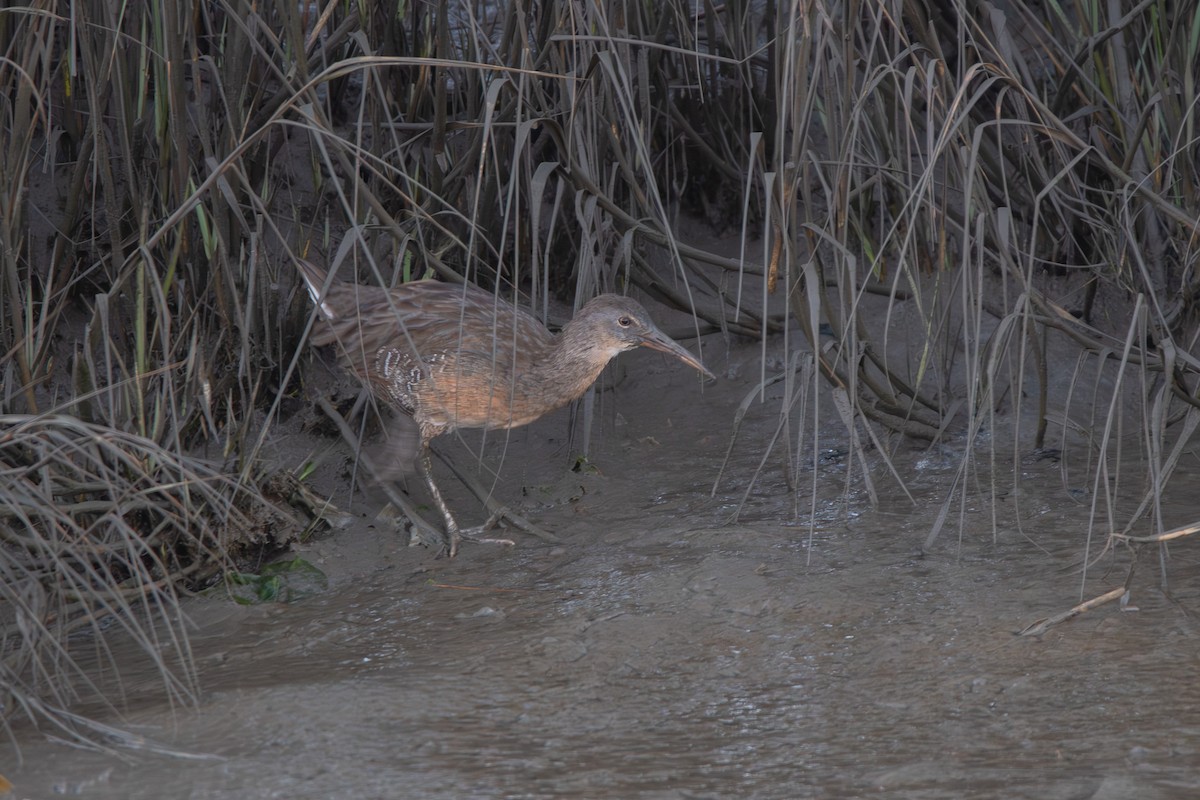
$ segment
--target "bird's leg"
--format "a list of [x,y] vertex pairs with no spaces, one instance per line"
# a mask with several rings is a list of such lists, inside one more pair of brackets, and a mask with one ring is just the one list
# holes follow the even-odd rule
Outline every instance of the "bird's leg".
[[420,460],[421,468],[432,496],[443,516],[446,526],[446,540],[449,557],[456,555],[459,543],[464,539],[478,543],[516,545],[511,539],[482,537],[482,533],[497,524],[500,515],[494,515],[482,526],[464,531],[460,529],[448,508],[433,478],[430,449],[427,445],[423,448]]
[[[513,526],[550,543],[560,544],[562,540],[534,524],[505,505],[496,501],[492,494],[468,471],[460,469],[453,461],[438,453],[439,457],[463,483],[492,514],[480,530],[487,530],[496,525],[501,519],[505,519]],[[499,540],[509,542],[509,540]]]
[[433,477],[430,450],[427,443],[422,449],[419,461],[427,486],[434,501],[443,515],[446,528],[446,545],[449,557],[453,557],[457,554],[458,546],[461,540],[461,532],[457,523],[448,508]]

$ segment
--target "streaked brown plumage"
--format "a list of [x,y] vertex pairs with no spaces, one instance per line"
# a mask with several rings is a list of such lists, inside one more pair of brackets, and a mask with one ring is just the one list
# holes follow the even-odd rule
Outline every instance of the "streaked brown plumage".
[[601,295],[586,303],[557,337],[527,313],[477,287],[424,280],[388,289],[329,280],[324,270],[300,260],[301,273],[323,323],[315,327],[310,341],[316,345],[337,343],[343,362],[379,397],[413,418],[419,430],[419,463],[427,485],[445,520],[448,553],[456,553],[461,533],[433,480],[428,445],[435,436],[457,428],[510,428],[527,424],[581,396],[615,355],[642,345],[672,355],[710,377],[714,377],[697,358],[657,329],[640,303],[618,295]]

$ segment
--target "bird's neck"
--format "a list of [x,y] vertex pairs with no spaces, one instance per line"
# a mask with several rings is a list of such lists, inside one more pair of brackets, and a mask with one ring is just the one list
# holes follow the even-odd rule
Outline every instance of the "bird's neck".
[[522,385],[545,411],[553,410],[581,397],[594,382],[615,354],[607,352],[580,331],[568,324],[546,349],[532,363],[520,380]]

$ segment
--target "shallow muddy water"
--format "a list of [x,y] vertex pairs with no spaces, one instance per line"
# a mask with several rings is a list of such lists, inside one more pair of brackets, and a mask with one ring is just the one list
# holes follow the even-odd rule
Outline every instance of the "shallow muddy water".
[[[1083,584],[1079,569],[1088,516],[1053,461],[1028,464],[1018,493],[972,497],[929,553],[920,551],[957,464],[953,451],[901,453],[897,458],[918,502],[910,503],[876,464],[881,506],[873,511],[860,488],[845,492],[846,460],[834,424],[822,429],[823,457],[797,479],[818,486],[814,527],[809,488],[802,490],[799,515],[773,458],[737,523],[729,520],[775,423],[773,405],[752,408],[726,481],[714,499],[708,495],[727,443],[731,410],[751,384],[734,376],[701,392],[691,375],[652,356],[637,356],[601,415],[606,427],[591,458],[599,473],[566,472],[562,413],[509,438],[498,494],[565,540],[554,546],[517,534],[517,547],[466,545],[455,561],[440,559],[367,521],[298,549],[331,577],[330,590],[299,603],[245,608],[217,598],[189,602],[203,693],[199,708],[170,710],[150,692],[152,675],[126,675],[129,709],[109,722],[188,757],[125,750],[126,760],[56,744],[30,733],[20,740],[24,764],[0,770],[15,786],[12,797],[155,798],[968,798],[1167,798],[1200,796],[1200,649],[1193,615],[1200,603],[1194,542],[1173,548],[1168,595],[1160,589],[1155,557],[1139,567],[1128,609],[1111,603],[1029,638],[1014,632],[1123,583],[1129,556],[1101,559]],[[1186,486],[1163,503],[1178,525],[1196,518],[1200,500]],[[446,480],[452,502],[470,520],[475,507]]]

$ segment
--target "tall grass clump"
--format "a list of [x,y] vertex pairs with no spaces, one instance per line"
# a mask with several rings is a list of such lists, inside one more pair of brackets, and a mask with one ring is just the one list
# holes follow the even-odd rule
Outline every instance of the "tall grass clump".
[[[1195,301],[1200,167],[1195,71],[1200,43],[1200,11],[1190,5],[1147,2],[1114,15],[1112,4],[934,4],[899,3],[798,3],[760,6],[764,70],[749,73],[773,101],[764,103],[744,208],[763,221],[767,286],[783,286],[801,333],[790,362],[815,377],[788,402],[815,395],[818,379],[830,386],[851,440],[876,445],[884,455],[911,441],[948,446],[959,454],[959,468],[927,547],[980,484],[994,497],[1020,483],[1020,458],[1031,451],[1061,453],[1065,482],[1088,485],[1095,531],[1118,534],[1148,517],[1151,528],[1172,527],[1156,507],[1197,422]],[[816,455],[800,424],[788,454],[796,461]],[[754,62],[757,54],[743,50],[737,60]],[[822,322],[834,335],[821,339]]]
[[115,698],[113,684],[95,678],[117,664],[107,643],[119,631],[159,665],[165,689],[175,700],[192,696],[194,682],[178,600],[183,593],[216,581],[237,556],[290,535],[260,487],[270,470],[256,455],[270,408],[284,383],[272,366],[284,358],[273,288],[255,253],[263,236],[244,199],[225,178],[198,190],[226,151],[246,144],[230,134],[243,120],[207,120],[199,106],[211,98],[195,48],[200,39],[175,5],[48,4],[0,10],[0,87],[0,352],[5,353],[0,401],[0,508],[0,687],[4,725],[30,721],[82,741],[93,734],[68,709],[77,698]]
[[176,454],[143,437],[63,414],[0,415],[0,468],[4,475],[5,499],[0,516],[0,672],[0,704],[8,721],[19,715],[51,723],[57,736],[86,742],[91,732],[69,709],[79,699],[102,703],[120,688],[98,675],[119,673],[119,664],[106,643],[118,632],[154,660],[172,700],[190,700],[196,692],[185,627],[176,607],[183,587],[202,584],[228,565],[230,539],[263,532],[237,507],[244,490],[229,476],[197,460]]
[[[272,424],[296,409],[309,313],[290,262],[297,254],[326,261],[341,277],[386,283],[428,276],[478,282],[546,318],[551,297],[580,300],[602,290],[635,290],[695,314],[694,333],[763,339],[762,385],[772,382],[765,342],[783,341],[787,391],[777,437],[794,474],[817,453],[817,405],[832,402],[857,453],[846,483],[908,482],[889,460],[907,443],[948,448],[959,464],[929,546],[972,494],[1005,492],[1028,451],[1061,452],[1064,472],[1091,486],[1091,517],[1101,533],[1164,523],[1156,505],[1197,424],[1196,287],[1198,140],[1196,78],[1200,15],[1194,5],[1149,0],[1117,13],[1113,4],[848,2],[311,3],[218,1],[194,4],[58,2],[0,9],[0,348],[3,463],[13,510],[1,523],[0,567],[17,582],[6,592],[4,675],[19,697],[5,703],[6,722],[66,708],[87,673],[70,665],[70,637],[102,616],[133,627],[149,653],[178,598],[260,536]],[[683,214],[742,239],[740,257],[723,256],[680,236]],[[815,485],[796,485],[797,513],[812,511]],[[174,628],[180,658],[163,659],[164,673],[187,660],[182,629]]]

